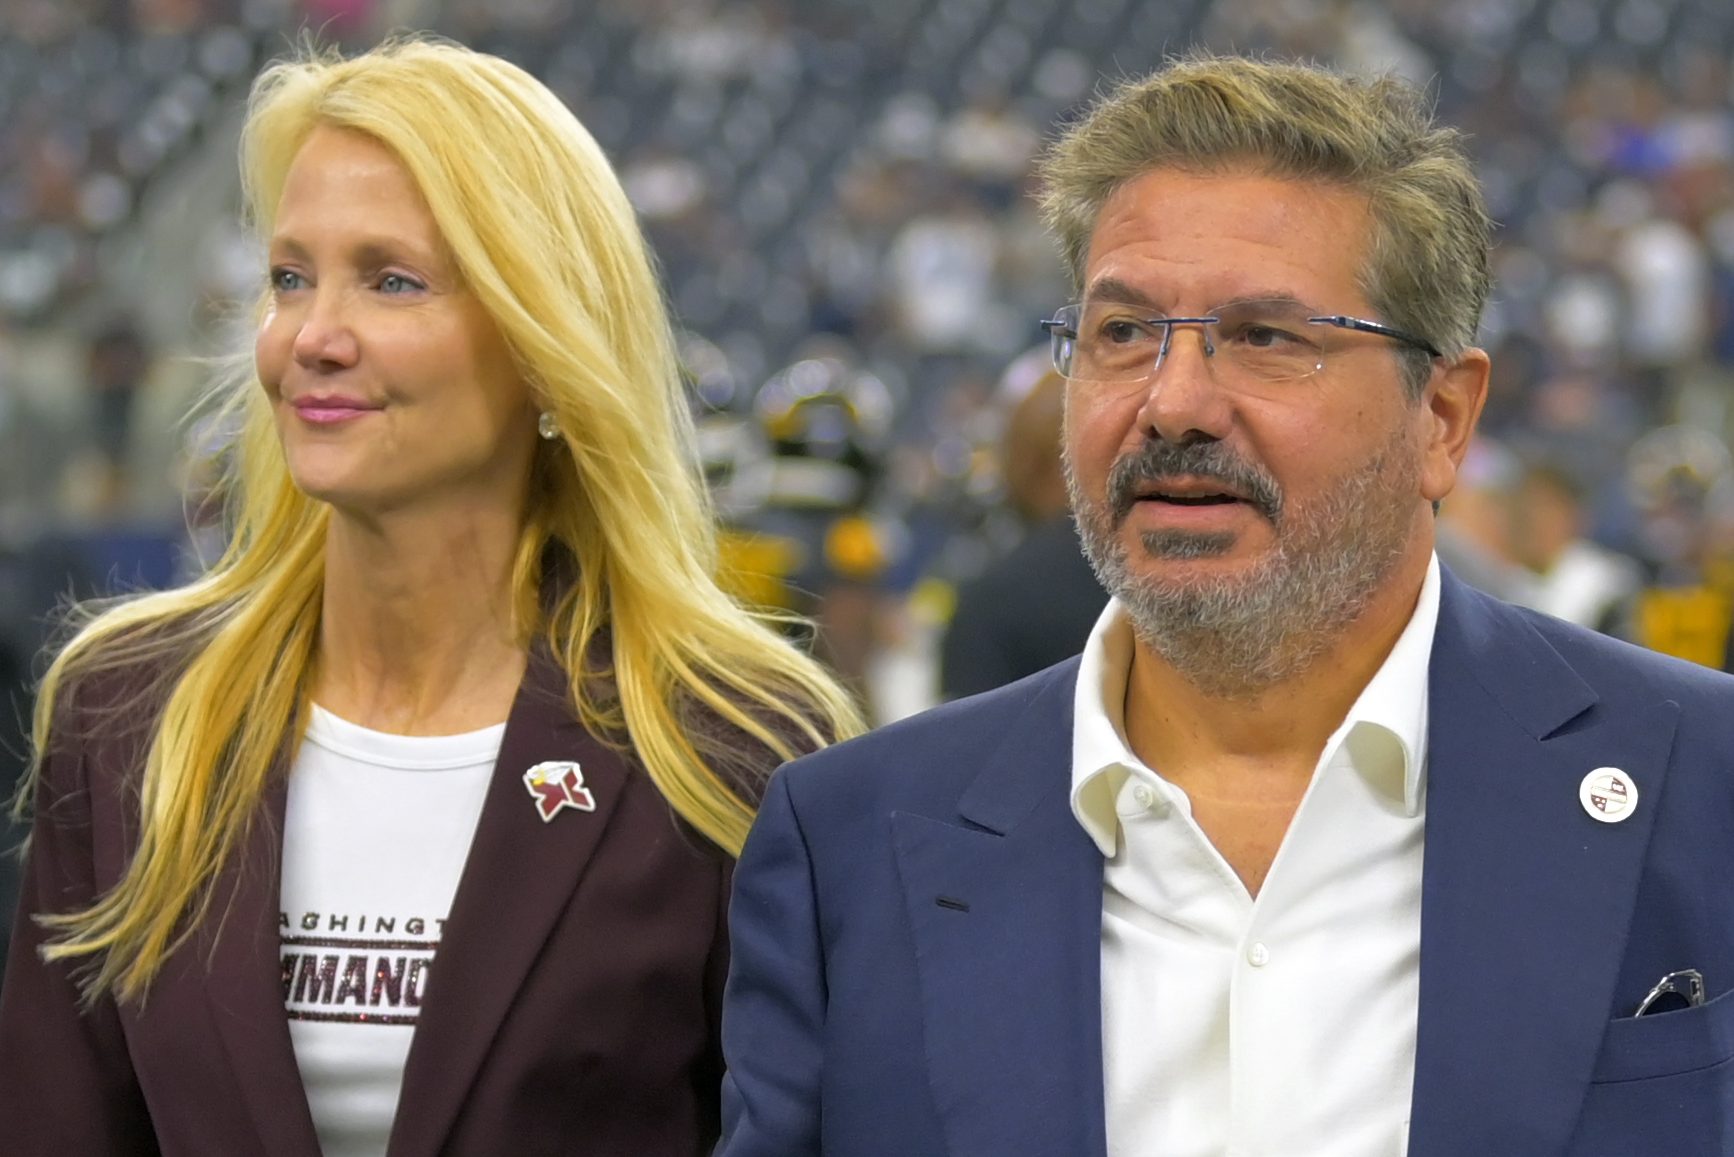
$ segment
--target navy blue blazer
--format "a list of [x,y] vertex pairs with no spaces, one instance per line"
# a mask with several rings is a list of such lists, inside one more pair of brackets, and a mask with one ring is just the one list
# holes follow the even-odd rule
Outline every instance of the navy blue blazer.
[[[1630,1157],[1643,1153],[1683,1157],[1734,1152],[1734,678],[1647,652],[1496,601],[1445,575],[1431,670],[1418,1036],[1409,1157]],[[1075,659],[997,691],[960,701],[790,764],[777,775],[737,869],[731,921],[733,956],[724,1007],[724,1134],[718,1157],[1104,1157],[1099,948],[1103,859],[1068,808]],[[1579,785],[1591,770],[1621,767],[1638,784],[1638,805],[1624,823],[1596,822],[1579,803]],[[1702,1007],[1632,1018],[1636,1006],[1664,973],[1700,968],[1711,998]]]

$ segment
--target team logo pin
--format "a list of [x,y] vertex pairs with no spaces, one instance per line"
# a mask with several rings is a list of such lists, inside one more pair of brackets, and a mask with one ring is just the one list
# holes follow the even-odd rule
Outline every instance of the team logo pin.
[[1638,790],[1634,781],[1621,768],[1603,767],[1591,771],[1580,784],[1580,800],[1587,814],[1595,820],[1606,823],[1619,823],[1630,817],[1638,800]]
[[578,763],[571,761],[546,761],[535,764],[524,773],[523,780],[543,821],[549,823],[564,807],[587,812],[595,811],[595,797],[586,786]]

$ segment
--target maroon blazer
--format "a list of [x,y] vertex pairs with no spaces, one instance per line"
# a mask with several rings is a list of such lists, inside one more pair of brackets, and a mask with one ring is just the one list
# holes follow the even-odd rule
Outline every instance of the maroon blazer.
[[[727,966],[726,906],[733,861],[679,823],[644,771],[585,731],[568,706],[566,677],[548,661],[534,661],[511,709],[494,775],[447,923],[408,1059],[388,1157],[572,1155],[678,1157],[708,1152],[718,1132],[719,1006]],[[39,959],[44,934],[29,915],[79,909],[117,881],[136,841],[136,781],[145,735],[110,678],[75,694],[45,769],[0,1009],[0,1149],[13,1157],[126,1157],[133,1154],[318,1157],[319,1150],[287,1028],[278,913],[284,776],[278,774],[251,835],[214,882],[212,915],[165,965],[141,1007],[103,999],[81,1013],[71,968]],[[522,777],[531,764],[576,759],[595,801],[594,813],[564,808],[544,823]]]

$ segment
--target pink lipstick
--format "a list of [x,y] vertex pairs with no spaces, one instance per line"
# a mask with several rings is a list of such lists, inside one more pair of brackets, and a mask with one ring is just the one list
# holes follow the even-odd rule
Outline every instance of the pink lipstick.
[[317,395],[295,400],[292,405],[297,415],[305,421],[317,425],[331,425],[340,424],[378,411],[381,407],[366,403],[358,399],[335,395]]

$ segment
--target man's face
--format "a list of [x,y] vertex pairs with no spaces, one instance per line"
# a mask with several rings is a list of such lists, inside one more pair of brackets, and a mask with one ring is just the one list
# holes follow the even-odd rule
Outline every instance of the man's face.
[[[1420,575],[1431,548],[1430,500],[1449,490],[1455,463],[1439,445],[1442,424],[1431,405],[1434,381],[1418,403],[1404,391],[1397,343],[1380,336],[1329,329],[1325,368],[1279,387],[1239,379],[1225,356],[1206,358],[1200,327],[1179,326],[1158,373],[1134,385],[1073,381],[1068,384],[1065,447],[1071,500],[1087,553],[1108,587],[1128,608],[1140,638],[1200,687],[1263,686],[1295,673],[1356,619],[1394,570]],[[1156,316],[1209,316],[1223,304],[1252,299],[1289,299],[1315,315],[1344,314],[1381,322],[1357,282],[1372,222],[1364,196],[1336,186],[1235,171],[1208,175],[1157,169],[1123,185],[1103,207],[1086,260],[1085,299],[1131,300]]]

